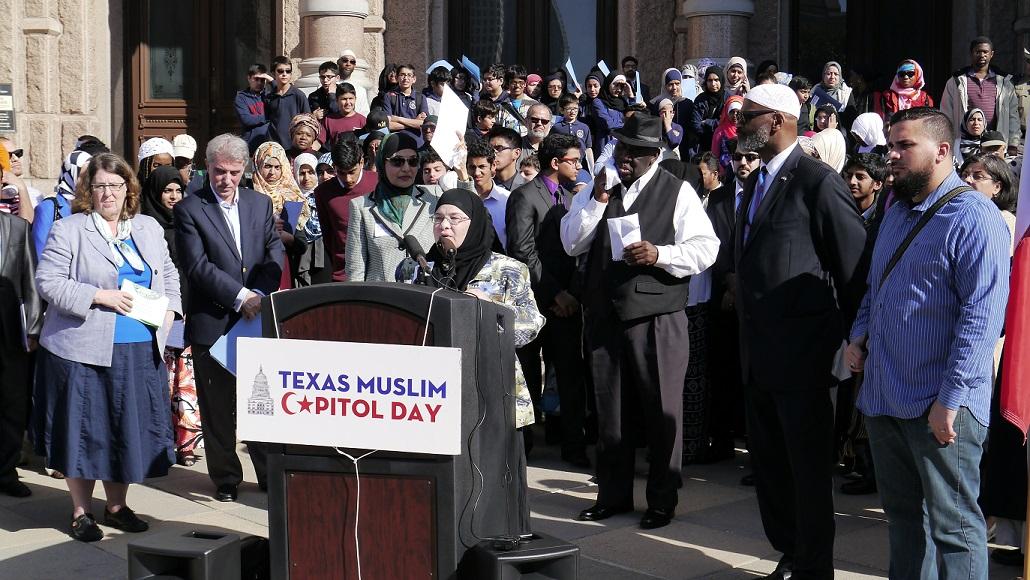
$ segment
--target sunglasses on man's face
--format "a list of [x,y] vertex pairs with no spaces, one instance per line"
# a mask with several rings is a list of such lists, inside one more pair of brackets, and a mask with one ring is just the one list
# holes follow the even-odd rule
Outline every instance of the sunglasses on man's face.
[[292,68],[290,69],[276,69],[276,73],[279,74],[291,74],[292,72]]
[[735,161],[739,162],[746,159],[748,163],[753,162],[759,159],[759,154],[755,153],[733,153],[731,158]]
[[406,164],[410,167],[414,168],[419,166],[419,156],[405,157],[394,156],[386,159],[387,162],[393,167],[398,168],[402,167]]
[[340,62],[350,64],[356,64],[356,60],[352,59],[340,59]]
[[745,111],[741,109],[738,112],[738,123],[744,125],[748,124],[753,119],[763,115],[776,112],[776,111],[768,109]]

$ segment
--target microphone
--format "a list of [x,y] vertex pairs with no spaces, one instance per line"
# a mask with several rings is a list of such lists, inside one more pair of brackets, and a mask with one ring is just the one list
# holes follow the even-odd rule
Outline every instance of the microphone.
[[443,266],[446,271],[453,267],[454,260],[457,250],[457,249],[453,241],[449,238],[442,238],[438,243],[442,250],[445,258]]
[[425,257],[425,253],[416,237],[409,234],[404,237],[403,242],[404,247],[409,256],[416,261],[425,273],[429,273],[430,269]]

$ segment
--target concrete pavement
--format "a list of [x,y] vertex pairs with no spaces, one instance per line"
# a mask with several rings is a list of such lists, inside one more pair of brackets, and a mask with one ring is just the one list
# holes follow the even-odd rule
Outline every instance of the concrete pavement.
[[[581,578],[593,580],[638,580],[662,578],[750,579],[772,572],[778,558],[764,537],[753,489],[738,485],[746,469],[746,455],[739,451],[735,461],[686,468],[677,516],[670,526],[644,532],[637,525],[644,508],[644,478],[637,477],[637,513],[617,516],[603,522],[578,522],[573,519],[578,512],[593,503],[596,491],[589,473],[571,470],[558,457],[557,448],[537,446],[530,461],[529,480],[534,530],[575,542],[581,547]],[[92,544],[79,543],[66,534],[70,513],[70,502],[64,482],[46,477],[37,462],[20,471],[23,481],[33,489],[33,496],[21,500],[0,495],[0,579],[45,580],[70,578],[107,579],[127,577],[126,545],[137,536],[104,527],[105,539]],[[128,504],[157,531],[201,528],[267,536],[266,496],[257,489],[249,461],[245,460],[246,478],[237,503],[216,503],[202,460],[190,468],[175,466],[168,476],[131,487]],[[886,578],[888,565],[886,523],[876,495],[851,497],[837,494],[836,577],[840,579]],[[991,579],[1006,580],[1019,576],[1019,570],[992,564]],[[103,514],[103,489],[97,485],[94,514]],[[641,474],[646,463],[638,461]]]

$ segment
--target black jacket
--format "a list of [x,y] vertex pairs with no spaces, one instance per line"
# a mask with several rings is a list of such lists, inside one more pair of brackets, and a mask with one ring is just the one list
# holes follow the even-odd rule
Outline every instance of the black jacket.
[[24,330],[26,334],[38,337],[42,324],[42,305],[35,286],[36,253],[31,238],[31,225],[21,218],[10,214],[0,213],[0,322],[3,326],[2,339],[4,348],[8,350],[24,348],[22,332],[21,305],[24,304],[25,318]]
[[[572,287],[576,270],[576,260],[566,254],[560,240],[560,221],[567,211],[562,204],[554,205],[554,199],[540,176],[515,189],[509,196],[506,207],[506,217],[507,255],[528,265],[533,290],[541,312],[548,313],[557,294]],[[559,196],[572,195],[559,188]]]
[[741,356],[744,382],[768,390],[799,390],[831,386],[831,360],[844,339],[866,285],[858,271],[867,235],[845,181],[827,165],[804,154],[798,145],[780,169],[758,209],[747,243],[743,239],[744,223],[759,171],[753,172],[746,185],[739,213],[740,221],[734,232],[735,269],[737,280],[736,304],[741,325]]

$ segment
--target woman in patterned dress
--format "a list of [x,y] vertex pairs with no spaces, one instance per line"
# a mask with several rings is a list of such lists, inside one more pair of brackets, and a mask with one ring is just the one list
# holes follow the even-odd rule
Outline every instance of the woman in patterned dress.
[[[514,312],[515,347],[521,347],[535,339],[545,322],[545,318],[539,311],[531,288],[528,267],[515,259],[491,251],[496,236],[489,213],[480,199],[470,190],[456,188],[444,192],[437,205],[433,216],[435,244],[427,257],[434,262],[430,284],[469,293],[483,299],[507,306]],[[516,357],[515,364],[515,416],[517,429],[534,423],[533,405],[521,367]],[[443,245],[448,245],[456,249],[451,267],[445,267]]]

